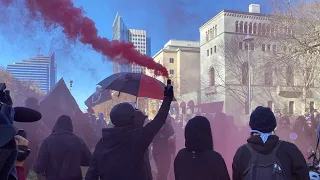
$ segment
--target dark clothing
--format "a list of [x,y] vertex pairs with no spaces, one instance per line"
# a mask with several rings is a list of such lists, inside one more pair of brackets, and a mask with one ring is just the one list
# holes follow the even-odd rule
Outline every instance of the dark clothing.
[[43,141],[40,148],[37,159],[34,166],[34,171],[38,174],[43,174],[47,180],[64,180],[64,178],[70,180],[82,180],[82,174],[80,166],[89,166],[92,157],[91,153],[85,143],[82,139],[73,134],[73,126],[70,118],[59,118],[54,127],[52,134]]
[[174,164],[175,179],[178,180],[216,180],[230,180],[230,179],[225,162],[221,155],[217,152],[213,151],[213,144],[210,123],[207,118],[200,116],[196,116],[187,123],[185,131],[186,144],[186,148],[180,150],[175,159]]
[[171,124],[170,120],[168,121],[167,119],[167,121],[160,131],[155,137],[153,141],[153,150],[152,154],[157,168],[157,180],[167,180],[168,174],[169,172],[172,159],[172,155],[176,154],[175,153],[175,146],[174,142],[169,140],[169,138],[175,134],[175,133]]
[[211,150],[207,150],[200,152],[196,152],[194,153],[185,149],[180,150],[175,159],[174,166],[175,180],[230,180],[226,165],[223,158],[219,153]]
[[149,158],[149,149],[148,149],[145,154],[144,157],[144,162],[145,160],[144,165],[145,172],[147,175],[147,180],[153,180],[152,171]]
[[[287,179],[293,180],[297,179],[302,180],[309,180],[309,174],[305,159],[300,151],[294,144],[284,141],[279,148],[277,152],[276,156],[280,162],[282,168],[286,175]],[[251,154],[248,148],[244,145],[239,148],[236,153],[234,157],[232,166],[233,172],[233,180],[242,180],[244,177],[244,172],[248,165],[249,161],[251,157]],[[270,136],[269,137],[268,141],[264,144],[259,136],[253,136],[246,141],[251,145],[252,149],[253,148],[257,151],[264,154],[268,154],[272,152],[279,142],[279,137],[274,135]]]
[[170,98],[164,98],[163,103],[158,113],[154,119],[144,127],[140,128],[126,127],[116,127],[107,129],[103,129],[103,136],[97,144],[93,155],[93,159],[86,175],[86,180],[98,180],[99,178],[102,180],[145,180],[148,178],[144,168],[145,163],[144,158],[150,144],[165,122],[167,117],[171,102]]
[[17,180],[17,175],[15,165],[15,163],[18,151],[16,145],[14,138],[13,140],[12,140],[0,149],[0,179],[3,180]]

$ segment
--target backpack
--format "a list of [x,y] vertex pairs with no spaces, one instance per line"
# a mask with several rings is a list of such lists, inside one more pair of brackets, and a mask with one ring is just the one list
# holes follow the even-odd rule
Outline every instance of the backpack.
[[279,141],[279,142],[273,151],[269,154],[263,154],[258,152],[252,148],[250,144],[245,145],[249,150],[251,154],[251,157],[248,165],[244,173],[245,180],[287,180],[285,173],[282,169],[281,165],[276,155],[277,152],[283,141]]

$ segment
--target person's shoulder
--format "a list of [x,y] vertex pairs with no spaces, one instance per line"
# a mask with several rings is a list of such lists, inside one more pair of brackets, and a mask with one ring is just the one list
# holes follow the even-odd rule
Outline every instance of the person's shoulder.
[[280,140],[281,144],[279,148],[280,149],[283,151],[286,151],[290,153],[291,152],[295,152],[300,151],[298,147],[294,144],[290,142],[286,141],[281,141]]

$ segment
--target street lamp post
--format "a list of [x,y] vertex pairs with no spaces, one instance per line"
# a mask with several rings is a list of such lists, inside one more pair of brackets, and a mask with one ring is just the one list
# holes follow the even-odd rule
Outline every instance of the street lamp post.
[[248,34],[243,40],[245,43],[245,47],[247,44],[248,48],[248,61],[247,59],[248,63],[248,104],[249,114],[251,111],[251,95],[252,97],[251,91],[252,93],[251,88],[251,73],[250,56],[250,43],[254,41],[254,40],[253,36],[252,36]]

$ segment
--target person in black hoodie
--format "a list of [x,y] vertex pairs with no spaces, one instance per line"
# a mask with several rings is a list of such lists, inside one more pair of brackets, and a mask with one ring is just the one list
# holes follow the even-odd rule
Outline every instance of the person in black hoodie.
[[83,179],[80,165],[81,166],[89,166],[92,156],[90,151],[84,141],[79,137],[73,134],[73,126],[71,118],[68,116],[64,115],[59,117],[56,123],[50,136],[43,140],[34,167],[34,171],[38,174],[45,176],[46,180],[81,180]]
[[161,129],[157,135],[155,137],[152,144],[153,144],[152,155],[156,165],[157,169],[157,180],[167,180],[172,160],[172,156],[175,155],[175,133],[171,123],[171,118],[169,115],[165,124]]
[[152,121],[145,126],[137,129],[134,125],[135,119],[140,119],[142,115],[141,111],[136,111],[132,105],[128,103],[121,103],[113,107],[110,113],[110,118],[115,127],[101,130],[103,135],[97,144],[93,155],[93,159],[86,175],[86,180],[142,180],[148,179],[148,176],[145,172],[145,155],[148,148],[156,134],[157,134],[166,121],[170,107],[171,102],[173,99],[173,86],[165,89],[163,102],[158,113]]
[[178,180],[230,180],[230,179],[225,162],[221,155],[213,150],[213,140],[211,130],[210,123],[207,118],[200,116],[196,116],[187,123],[185,130],[185,148],[179,151],[175,159],[174,164],[175,179]]
[[[285,176],[289,180],[309,180],[309,176],[308,169],[306,162],[302,154],[296,145],[289,142],[279,141],[279,137],[272,133],[275,129],[277,125],[276,119],[273,113],[270,108],[263,107],[259,106],[251,113],[249,125],[251,128],[251,137],[247,141],[249,145],[253,150],[263,154],[268,154],[272,153],[275,148],[278,147],[278,149],[275,155],[279,161],[281,169]],[[251,157],[251,153],[247,146],[243,144],[237,151],[234,157],[232,166],[233,172],[233,180],[241,180],[245,178],[246,174],[245,172],[248,168],[249,162]],[[277,145],[281,142],[280,146]]]

